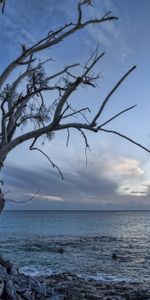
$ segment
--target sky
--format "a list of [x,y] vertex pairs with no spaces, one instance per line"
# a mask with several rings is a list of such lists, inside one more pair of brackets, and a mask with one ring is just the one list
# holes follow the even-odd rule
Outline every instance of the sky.
[[[85,159],[85,150],[83,138],[72,129],[69,147],[66,147],[66,132],[56,134],[50,142],[46,141],[41,147],[60,168],[64,177],[62,181],[58,173],[41,154],[34,151],[29,151],[30,142],[17,147],[8,155],[2,172],[6,202],[6,209],[19,210],[25,209],[54,210],[72,209],[107,210],[150,209],[150,154],[125,140],[111,134],[97,133],[87,133],[91,151],[88,155],[87,165]],[[124,0],[93,0],[93,6],[85,9],[85,18],[92,16],[101,16],[109,11],[120,20],[94,26],[90,26],[42,54],[42,58],[53,57],[54,63],[47,66],[49,72],[52,73],[70,63],[79,62],[84,63],[89,56],[90,52],[98,46],[101,52],[105,51],[105,57],[95,66],[95,71],[101,74],[98,86],[94,89],[90,87],[85,89],[79,89],[70,100],[76,107],[89,106],[94,116],[101,102],[114,85],[131,66],[137,65],[136,69],[119,88],[112,97],[101,118],[101,123],[115,114],[131,105],[138,104],[134,109],[110,123],[106,128],[116,130],[127,135],[150,149],[150,126],[149,122],[150,104],[150,94],[149,79],[150,61],[149,57],[150,49],[149,29],[150,25],[149,13],[150,9],[150,1]],[[54,1],[50,0],[16,0],[6,1],[5,13],[0,16],[0,62],[0,73],[15,58],[20,54],[22,44],[30,46],[43,37],[50,31],[58,28],[62,25],[76,18],[77,1],[69,0]],[[39,192],[32,200],[28,201],[37,191]],[[13,74],[9,81],[13,80],[17,74]]]

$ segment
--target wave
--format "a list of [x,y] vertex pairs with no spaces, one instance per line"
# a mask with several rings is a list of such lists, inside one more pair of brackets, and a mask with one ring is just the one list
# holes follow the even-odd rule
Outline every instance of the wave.
[[45,276],[50,276],[54,274],[54,272],[50,269],[45,268],[41,268],[33,266],[25,266],[20,268],[19,269],[20,273],[24,273],[22,274],[30,276],[32,277]]
[[[108,274],[98,273],[94,275],[88,275],[77,273],[73,273],[69,272],[70,276],[76,276],[77,278],[81,278],[86,280],[87,281],[95,281],[101,283],[123,283],[127,283],[127,284],[135,282],[135,281],[128,277],[117,275],[112,275]],[[27,266],[20,268],[20,272],[24,274],[32,277],[36,277],[45,276],[45,277],[53,275],[60,275],[65,273],[63,272],[56,272],[48,268],[41,268],[34,266]]]
[[32,241],[23,243],[22,242],[18,248],[23,251],[28,252],[44,252],[42,251],[57,253],[63,254],[64,250],[63,248],[58,245],[51,246],[50,242],[48,241],[43,241],[39,240],[41,241]]
[[133,283],[133,279],[132,281],[131,278],[123,276],[113,275],[104,274],[100,273],[95,274],[97,275],[85,276],[84,277],[85,279],[99,281],[97,282],[110,283]]

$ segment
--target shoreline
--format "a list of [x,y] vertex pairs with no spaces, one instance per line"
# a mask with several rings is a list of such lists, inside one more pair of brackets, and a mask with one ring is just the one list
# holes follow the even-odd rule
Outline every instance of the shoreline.
[[142,284],[121,282],[119,283],[103,283],[93,279],[86,279],[78,276],[74,274],[68,272],[55,274],[47,276],[43,276],[31,277],[19,272],[19,270],[9,261],[5,260],[0,256],[0,299],[3,300],[61,300],[87,300],[85,299],[94,300],[98,299],[107,300],[150,300],[150,290],[148,284],[144,286]]

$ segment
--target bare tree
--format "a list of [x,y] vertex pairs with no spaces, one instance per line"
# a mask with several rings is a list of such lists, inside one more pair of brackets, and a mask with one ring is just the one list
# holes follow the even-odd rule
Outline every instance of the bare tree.
[[[54,164],[50,157],[34,145],[41,136],[46,136],[49,140],[55,132],[62,130],[66,130],[68,135],[67,144],[68,144],[70,133],[70,129],[74,128],[80,132],[84,139],[86,148],[89,148],[86,133],[87,130],[96,133],[100,131],[116,134],[126,139],[149,152],[145,147],[117,131],[109,130],[105,126],[120,115],[134,108],[136,106],[131,106],[119,112],[104,123],[99,122],[101,115],[111,96],[132,71],[137,67],[135,66],[131,67],[116,84],[106,97],[100,104],[97,113],[92,119],[88,119],[86,113],[91,111],[89,107],[84,107],[76,110],[70,103],[70,96],[80,87],[90,86],[94,88],[100,75],[95,73],[93,70],[95,66],[103,57],[105,53],[99,53],[98,49],[95,50],[84,65],[77,63],[65,66],[64,68],[53,74],[46,74],[45,67],[48,61],[38,61],[35,56],[38,53],[61,43],[70,36],[82,29],[88,26],[117,20],[118,18],[114,16],[109,12],[99,18],[90,19],[83,21],[83,8],[92,4],[92,0],[79,1],[77,8],[77,19],[75,23],[71,22],[59,28],[55,31],[51,31],[41,40],[29,48],[22,44],[22,53],[7,66],[0,76],[0,99],[1,121],[0,144],[0,167],[2,167],[7,156],[10,151],[20,144],[26,141],[31,140],[30,150],[37,150],[47,157],[52,166],[58,169],[59,173],[62,174],[58,166]],[[8,84],[8,79],[10,75],[16,69],[23,72],[10,84]],[[23,126],[30,121],[30,125],[24,133],[19,129]],[[0,211],[3,207],[5,201],[1,191],[0,206]],[[46,100],[45,94],[49,91],[52,101]],[[54,94],[57,95],[57,101],[52,98]],[[80,118],[80,122],[75,121],[77,116]]]
[[5,5],[5,0],[0,0],[0,2],[2,13],[4,13]]

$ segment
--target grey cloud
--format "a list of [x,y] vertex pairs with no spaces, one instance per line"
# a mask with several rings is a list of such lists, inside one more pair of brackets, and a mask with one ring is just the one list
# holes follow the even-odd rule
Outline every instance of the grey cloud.
[[[143,196],[139,197],[136,195],[119,195],[117,191],[119,184],[103,175],[103,166],[98,166],[101,172],[99,176],[97,170],[92,167],[88,166],[87,167],[79,166],[75,174],[65,172],[64,174],[65,180],[62,181],[57,172],[49,168],[29,170],[20,168],[16,165],[6,165],[3,171],[3,176],[5,187],[11,192],[6,196],[7,199],[24,200],[28,198],[28,194],[33,194],[39,186],[40,189],[39,196],[31,201],[21,204],[21,205],[8,202],[7,205],[7,209],[51,209],[55,210],[60,209],[108,209],[141,209],[141,207],[146,208],[150,206],[149,204],[148,197]],[[53,200],[53,197],[60,197],[63,201],[57,201]],[[43,197],[42,195],[51,196],[50,201]]]
[[[31,170],[22,169],[16,165],[9,165],[4,169],[3,174],[3,178],[5,185],[10,192],[8,195],[9,199],[13,198],[18,200],[22,199],[27,198],[26,194],[34,193],[38,186],[40,189],[40,194],[49,196],[61,197],[63,201],[58,203],[56,201],[36,200],[38,199],[33,200],[34,204],[41,202],[40,207],[47,207],[49,202],[49,207],[55,207],[61,208],[63,205],[64,209],[70,206],[70,209],[77,206],[81,208],[81,207],[85,208],[88,204],[88,201],[85,200],[90,198],[90,202],[94,201],[93,206],[95,202],[100,202],[106,199],[110,201],[112,196],[116,197],[117,184],[108,178],[98,177],[96,173],[90,173],[90,169],[86,168],[81,170],[79,169],[76,174],[64,173],[65,179],[62,181],[58,174],[51,169]],[[30,203],[26,205],[30,208]]]
[[[82,197],[84,195],[88,197],[94,197],[98,199],[102,199],[105,197],[109,198],[109,193],[112,197],[112,195],[116,195],[116,191],[118,187],[117,183],[116,183],[112,180],[106,177],[101,175],[100,177],[98,173],[97,174],[97,170],[91,169],[90,166],[83,169],[79,169],[77,173],[76,177],[72,178],[73,180],[74,187],[82,193]],[[101,167],[101,173],[103,173],[103,169]]]

